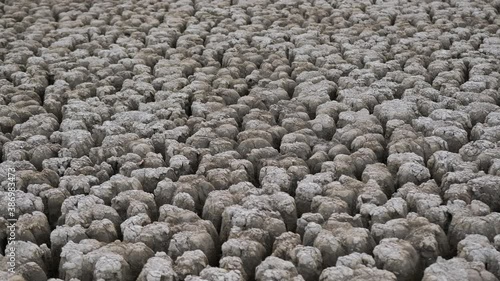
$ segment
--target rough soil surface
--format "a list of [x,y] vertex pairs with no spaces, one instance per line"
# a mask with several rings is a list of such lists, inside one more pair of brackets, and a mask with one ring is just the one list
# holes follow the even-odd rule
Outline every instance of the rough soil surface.
[[[0,276],[0,280],[25,281],[363,281],[499,281],[500,273],[500,0],[156,0],[4,0],[0,1]],[[8,202],[14,196],[16,203],[16,275],[9,275]],[[9,191],[9,173],[15,169],[16,192]]]

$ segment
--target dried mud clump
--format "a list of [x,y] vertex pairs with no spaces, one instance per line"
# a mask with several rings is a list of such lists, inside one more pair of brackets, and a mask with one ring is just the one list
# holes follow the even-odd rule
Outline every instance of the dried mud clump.
[[[412,1],[408,0],[165,0],[83,0],[8,0],[0,2],[0,280],[26,281],[282,281],[378,280],[383,281],[491,281],[500,279],[500,6],[499,0]],[[16,274],[9,273],[8,204],[11,197],[16,199]],[[10,193],[8,175],[15,169],[16,191]]]

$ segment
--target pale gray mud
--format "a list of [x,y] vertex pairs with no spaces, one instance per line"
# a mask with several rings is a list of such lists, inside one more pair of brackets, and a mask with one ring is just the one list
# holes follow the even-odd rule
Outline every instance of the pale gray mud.
[[[17,281],[359,281],[499,281],[500,268],[500,0],[353,0],[0,0],[0,280]],[[9,198],[15,198],[16,214],[9,214]],[[14,234],[7,228],[12,218],[18,219]],[[15,192],[11,188],[13,170],[15,175]],[[15,255],[15,269],[9,263]]]

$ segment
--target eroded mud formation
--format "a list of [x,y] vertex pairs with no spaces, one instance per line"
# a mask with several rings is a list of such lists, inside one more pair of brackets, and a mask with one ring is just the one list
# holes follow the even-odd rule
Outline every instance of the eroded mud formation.
[[[4,0],[0,2],[0,279],[16,281],[281,281],[377,281],[498,281],[500,277],[500,0],[448,0],[444,1],[372,0]],[[16,275],[8,277],[8,197],[16,197]],[[17,192],[8,194],[8,172],[15,169]]]

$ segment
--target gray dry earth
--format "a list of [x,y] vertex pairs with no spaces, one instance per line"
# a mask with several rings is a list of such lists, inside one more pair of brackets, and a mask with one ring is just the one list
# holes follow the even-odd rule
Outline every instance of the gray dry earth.
[[[0,230],[0,280],[23,281],[253,281],[362,281],[499,281],[500,269],[500,0],[449,0],[443,1],[373,0],[2,0],[0,4]],[[19,209],[16,236],[16,276],[7,277],[7,201],[14,195]],[[8,169],[16,169],[17,192],[8,195]]]

